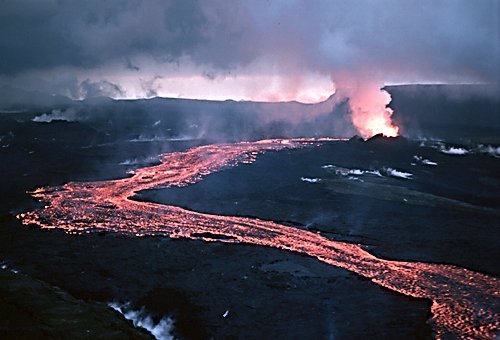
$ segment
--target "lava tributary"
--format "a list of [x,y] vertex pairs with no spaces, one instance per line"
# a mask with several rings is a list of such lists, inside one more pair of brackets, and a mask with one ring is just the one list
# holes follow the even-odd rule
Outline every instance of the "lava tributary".
[[[253,162],[258,154],[272,151],[318,145],[322,140],[297,139],[293,140],[269,140],[265,141],[201,146],[182,152],[167,154],[161,158],[161,164],[135,170],[132,177],[115,180],[81,183],[73,182],[57,187],[40,188],[31,194],[47,204],[44,208],[17,215],[24,225],[34,224],[44,228],[59,228],[71,233],[85,233],[104,230],[138,236],[157,235],[179,238],[201,239],[211,241],[252,244],[288,250],[314,257],[329,264],[343,268],[370,279],[375,283],[405,295],[432,300],[433,325],[437,339],[450,335],[462,338],[493,338],[500,325],[499,304],[500,284],[498,279],[456,266],[416,262],[392,261],[378,258],[364,250],[360,245],[329,240],[318,234],[264,220],[240,217],[222,216],[200,213],[173,206],[130,200],[135,193],[146,189],[185,186],[199,181],[206,175],[230,166]],[[209,237],[205,235],[215,235],[221,237]]]

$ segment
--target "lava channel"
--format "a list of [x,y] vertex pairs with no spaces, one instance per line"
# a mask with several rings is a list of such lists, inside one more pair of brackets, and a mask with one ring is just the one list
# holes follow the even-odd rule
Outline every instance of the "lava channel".
[[17,215],[24,225],[37,225],[42,228],[57,228],[73,234],[107,231],[139,236],[153,235],[221,242],[253,244],[287,250],[311,256],[331,265],[343,268],[369,279],[379,285],[408,296],[431,300],[432,325],[437,339],[450,336],[461,338],[488,339],[496,336],[500,325],[499,306],[500,284],[497,278],[455,266],[429,263],[387,260],[376,257],[368,252],[360,245],[330,240],[318,234],[264,220],[240,217],[221,216],[196,212],[174,206],[130,200],[139,191],[147,189],[185,186],[198,182],[206,175],[231,166],[253,162],[258,155],[265,152],[319,145],[323,141],[318,139],[291,139],[199,146],[186,151],[163,155],[159,165],[138,169],[132,172],[133,177],[97,182],[71,182],[61,186],[41,188],[31,192],[32,196],[46,203],[43,208]]

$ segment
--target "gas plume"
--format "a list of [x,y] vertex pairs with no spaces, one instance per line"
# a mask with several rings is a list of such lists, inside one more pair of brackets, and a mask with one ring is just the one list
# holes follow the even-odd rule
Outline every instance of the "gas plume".
[[225,2],[217,0],[193,1],[153,0],[149,1],[109,0],[105,4],[89,2],[41,2],[34,6],[22,1],[0,1],[0,49],[3,53],[0,65],[0,86],[7,85],[33,91],[41,88],[48,93],[65,95],[78,99],[101,95],[130,99],[158,96],[204,99],[320,101],[330,94],[332,82],[350,98],[353,123],[365,138],[380,132],[390,137],[398,134],[398,128],[391,121],[391,111],[385,107],[391,98],[378,89],[385,84],[408,83],[496,83],[500,81],[498,17],[500,2],[493,0],[473,2],[465,0],[428,2],[424,7],[420,1],[370,0],[266,1],[262,0]]
[[339,95],[349,98],[349,103],[351,111],[351,118],[353,125],[361,136],[365,138],[371,137],[377,134],[382,134],[388,137],[396,137],[399,133],[399,127],[394,124],[391,119],[393,112],[391,108],[387,107],[391,100],[390,94],[381,88],[379,84],[365,80],[365,81],[343,76],[338,76],[332,79],[336,84]]

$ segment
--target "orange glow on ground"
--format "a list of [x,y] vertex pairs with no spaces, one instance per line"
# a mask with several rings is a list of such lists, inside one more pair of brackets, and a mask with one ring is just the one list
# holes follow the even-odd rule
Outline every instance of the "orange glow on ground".
[[253,162],[260,153],[319,145],[323,141],[311,139],[295,139],[291,140],[273,140],[200,146],[186,151],[163,155],[161,164],[135,170],[132,177],[98,182],[72,182],[56,187],[39,188],[30,194],[46,203],[45,207],[16,216],[26,225],[37,225],[42,228],[60,228],[71,234],[79,234],[102,231],[116,232],[132,236],[154,235],[175,238],[201,239],[207,241],[253,244],[287,250],[313,257],[328,264],[346,269],[366,278],[379,285],[404,295],[431,300],[432,324],[438,338],[452,337],[482,339],[493,338],[500,325],[499,305],[500,281],[493,277],[455,266],[428,263],[388,260],[379,258],[366,251],[362,245],[334,241],[315,233],[259,219],[198,213],[174,206],[135,201],[130,198],[140,191],[153,188],[180,187],[198,182],[206,175],[231,166]]

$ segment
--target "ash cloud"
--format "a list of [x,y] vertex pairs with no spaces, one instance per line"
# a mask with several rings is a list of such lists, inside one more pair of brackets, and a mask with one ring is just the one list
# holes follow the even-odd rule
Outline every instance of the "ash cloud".
[[108,96],[112,97],[124,95],[124,90],[118,85],[108,81],[104,80],[96,82],[93,82],[87,79],[80,84],[81,96],[85,98],[90,98],[102,96]]
[[363,74],[367,77],[387,77],[399,80],[471,80],[492,82],[499,80],[498,53],[500,4],[496,1],[404,1],[388,0],[376,1],[315,1],[254,1],[250,2],[202,1],[147,1],[123,0],[75,2],[62,0],[33,2],[25,1],[3,1],[0,5],[0,47],[3,51],[0,74],[13,75],[30,70],[46,70],[61,66],[72,66],[86,69],[103,66],[127,58],[126,66],[138,70],[133,58],[143,54],[150,55],[159,63],[176,62],[182,56],[189,56],[195,63],[222,70],[233,69],[262,57],[281,64],[283,69],[293,72],[315,70],[333,75],[337,72]]
[[[120,0],[74,2],[76,1],[4,1],[0,3],[0,86],[8,84],[23,89],[43,88],[52,94],[60,94],[75,98],[103,95],[120,98],[161,96],[171,92],[183,97],[195,96],[199,93],[236,99],[264,98],[274,101],[307,98],[301,93],[311,85],[306,81],[311,74],[328,79],[336,90],[358,103],[364,101],[355,96],[369,88],[372,94],[386,83],[438,82],[443,83],[498,83],[500,79],[500,23],[500,2],[493,0],[471,2],[467,0],[445,1],[390,0],[330,1],[224,1],[218,0],[152,1]],[[237,94],[236,83],[243,84]],[[198,82],[199,92],[192,92]],[[378,106],[386,104],[376,100]]]

